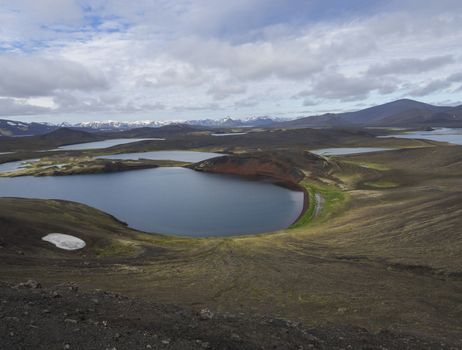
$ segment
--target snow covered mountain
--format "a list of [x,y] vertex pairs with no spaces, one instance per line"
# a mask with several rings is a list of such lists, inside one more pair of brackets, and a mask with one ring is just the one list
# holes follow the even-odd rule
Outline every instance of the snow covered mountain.
[[100,121],[82,122],[75,124],[71,125],[71,127],[98,130],[103,131],[126,130],[137,128],[146,127],[159,127],[179,122],[151,121],[152,120],[131,121],[118,121],[108,120],[106,121]]
[[170,125],[181,125],[198,126],[208,128],[222,128],[245,127],[261,127],[268,126],[274,123],[279,122],[288,121],[288,119],[263,116],[261,117],[252,117],[241,119],[233,119],[229,117],[218,119],[182,120],[174,120],[158,121],[150,120],[128,121],[117,121],[113,120],[101,121],[82,122],[74,124],[64,122],[57,124],[35,122],[31,123],[9,120],[0,120],[0,136],[19,136],[38,135],[47,133],[62,127],[91,131],[121,131],[145,127],[151,127],[155,128]]
[[106,131],[121,130],[126,130],[143,127],[159,127],[167,125],[178,124],[194,125],[199,126],[214,128],[245,127],[252,127],[267,126],[276,122],[287,121],[287,119],[263,116],[261,117],[252,117],[241,119],[233,119],[229,117],[221,119],[179,120],[155,121],[151,120],[129,121],[115,121],[111,120],[105,121],[101,121],[83,122],[72,125],[72,127],[93,129],[94,130]]
[[31,123],[27,123],[18,121],[6,120],[0,119],[0,136],[23,136],[43,134],[47,133],[56,129],[56,126],[45,123],[37,123],[35,122]]

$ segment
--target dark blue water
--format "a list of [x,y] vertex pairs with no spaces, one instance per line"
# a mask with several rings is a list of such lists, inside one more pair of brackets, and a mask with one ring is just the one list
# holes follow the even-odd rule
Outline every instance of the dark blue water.
[[202,237],[207,236],[222,236],[261,233],[285,228],[295,221],[302,210],[304,194],[264,182],[246,180],[238,177],[202,173],[183,168],[158,168],[144,170],[105,174],[50,177],[30,177],[0,178],[0,196],[51,199],[62,199],[80,202],[102,210],[129,224],[130,227],[149,232]]

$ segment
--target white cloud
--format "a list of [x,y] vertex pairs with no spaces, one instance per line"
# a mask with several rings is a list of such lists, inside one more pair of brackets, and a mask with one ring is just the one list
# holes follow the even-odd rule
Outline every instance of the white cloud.
[[332,71],[319,76],[309,92],[311,96],[323,99],[334,99],[346,101],[353,101],[365,99],[373,92],[377,92],[384,95],[395,92],[398,88],[398,82],[393,79],[386,80],[381,78],[374,78],[362,76],[346,76],[338,72]]
[[233,106],[236,108],[250,108],[255,107],[259,105],[259,101],[253,98],[244,98],[246,99],[242,99],[235,102]]
[[[121,114],[156,113],[174,119],[182,112],[200,111],[211,116],[216,116],[255,106],[265,113],[303,110],[303,106],[347,108],[360,101],[371,105],[373,98],[389,99],[401,95],[428,96],[433,93],[444,94],[436,99],[462,99],[457,89],[460,82],[460,65],[462,34],[462,6],[459,2],[447,0],[422,6],[414,0],[390,1],[386,7],[371,4],[353,11],[341,1],[335,1],[337,16],[329,16],[328,5],[318,0],[309,1],[295,0],[288,5],[287,1],[242,0],[220,3],[204,0],[129,2],[122,0],[14,0],[3,0],[0,11],[0,97],[14,104],[15,113],[23,107],[25,114],[58,113],[76,116],[93,112]],[[27,107],[31,97],[43,96],[54,102],[52,109]],[[15,98],[24,99],[24,105],[17,107]]]
[[375,64],[368,69],[367,74],[371,76],[376,76],[394,74],[394,75],[399,74],[401,75],[406,74],[415,74],[424,73],[447,65],[455,62],[453,55],[445,55],[443,56],[438,56],[421,59],[419,58],[409,58],[395,59],[385,63]]
[[303,106],[308,107],[315,106],[319,104],[319,102],[317,102],[309,98],[307,98],[303,100]]
[[30,56],[20,55],[4,55],[0,57],[0,96],[15,97],[48,96],[59,90],[82,90],[89,91],[107,88],[108,83],[104,75],[96,69],[86,67],[79,63],[63,59],[50,58],[46,58],[34,55]]
[[449,87],[449,86],[448,82],[442,79],[437,79],[439,80],[432,80],[428,82],[422,84],[418,87],[408,93],[410,96],[417,97],[422,97]]
[[458,83],[462,83],[462,73],[455,73],[445,78],[439,79],[435,79],[423,82],[417,85],[414,89],[409,92],[409,95],[417,97],[426,96],[438,92],[442,90],[447,90],[455,87],[454,91],[460,90]]
[[212,95],[214,100],[223,100],[233,95],[238,95],[242,94],[246,92],[246,87],[242,84],[237,83],[229,81],[224,81],[211,86],[207,92],[208,94]]
[[0,98],[0,116],[5,117],[9,116],[28,115],[42,114],[52,112],[49,108],[42,107],[34,105],[28,103],[24,100],[20,100],[11,98]]

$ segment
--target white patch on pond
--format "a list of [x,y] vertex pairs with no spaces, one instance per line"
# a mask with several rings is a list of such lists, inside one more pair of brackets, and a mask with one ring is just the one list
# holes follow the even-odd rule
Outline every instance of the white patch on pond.
[[84,248],[86,244],[83,240],[74,236],[58,233],[51,233],[41,238],[43,240],[49,242],[55,245],[56,247],[67,250],[76,250]]

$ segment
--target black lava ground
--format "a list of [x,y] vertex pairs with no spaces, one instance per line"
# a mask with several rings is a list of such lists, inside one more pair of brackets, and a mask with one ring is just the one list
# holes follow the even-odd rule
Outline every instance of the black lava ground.
[[81,292],[75,284],[58,285],[52,288],[42,288],[37,281],[29,281],[16,285],[0,282],[0,350],[19,349],[49,350],[56,349],[107,349],[111,350],[134,349],[333,349],[373,350],[400,349],[462,349],[461,344],[449,344],[436,340],[388,332],[372,334],[363,329],[329,326],[313,329],[305,329],[302,325],[281,319],[258,317],[241,314],[217,314],[208,309],[195,310],[134,299],[103,291]]

